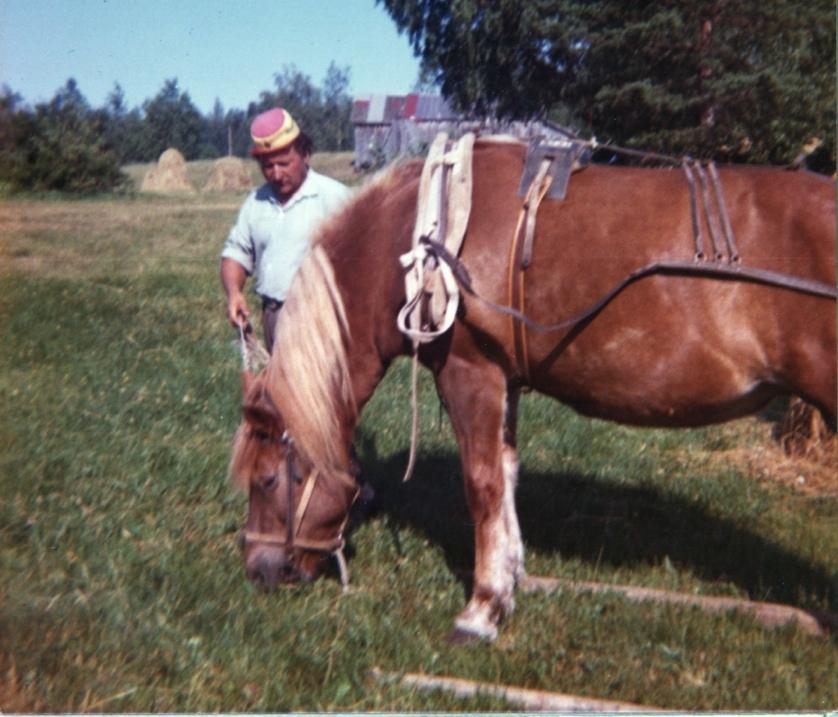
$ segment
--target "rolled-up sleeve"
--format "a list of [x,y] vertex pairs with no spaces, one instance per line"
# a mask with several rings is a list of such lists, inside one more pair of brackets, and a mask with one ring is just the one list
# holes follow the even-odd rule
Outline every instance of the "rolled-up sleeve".
[[245,202],[240,210],[236,221],[229,233],[222,250],[221,257],[234,260],[244,268],[249,276],[253,273],[255,265],[255,249],[252,238],[250,217],[252,209],[253,197],[251,194]]

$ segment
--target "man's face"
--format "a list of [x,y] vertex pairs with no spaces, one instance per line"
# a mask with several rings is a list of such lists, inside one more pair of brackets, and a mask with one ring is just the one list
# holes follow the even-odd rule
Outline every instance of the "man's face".
[[280,201],[287,201],[299,189],[305,178],[308,170],[307,157],[302,156],[293,145],[271,153],[259,156],[259,162],[262,173],[266,181],[270,183]]

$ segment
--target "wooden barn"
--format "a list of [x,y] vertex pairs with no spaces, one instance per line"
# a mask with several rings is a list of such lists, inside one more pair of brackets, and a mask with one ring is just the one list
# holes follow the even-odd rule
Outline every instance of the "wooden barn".
[[382,165],[401,155],[421,155],[440,131],[446,131],[453,139],[469,131],[478,131],[484,134],[511,134],[526,140],[536,136],[552,138],[568,136],[559,129],[536,122],[504,122],[463,116],[454,111],[441,96],[413,93],[402,96],[377,94],[359,97],[354,100],[351,116],[354,132],[354,154],[353,163],[356,169],[365,169]]

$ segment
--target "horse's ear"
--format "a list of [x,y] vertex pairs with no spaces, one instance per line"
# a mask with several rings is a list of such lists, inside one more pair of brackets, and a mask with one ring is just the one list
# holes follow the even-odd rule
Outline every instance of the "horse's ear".
[[271,434],[277,428],[279,421],[279,413],[274,403],[265,389],[263,381],[248,371],[241,371],[242,392],[243,396],[242,409],[243,418],[255,428]]

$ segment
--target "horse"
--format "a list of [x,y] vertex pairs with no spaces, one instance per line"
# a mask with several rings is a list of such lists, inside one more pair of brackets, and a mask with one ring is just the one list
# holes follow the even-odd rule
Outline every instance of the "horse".
[[[507,306],[517,273],[510,268],[521,200],[517,192],[527,150],[522,142],[477,140],[473,153],[472,209],[458,262],[469,271],[470,291],[463,291],[455,322],[442,336],[417,349],[419,362],[432,373],[458,443],[467,502],[474,526],[473,588],[464,608],[454,620],[454,638],[494,640],[501,619],[513,612],[515,585],[525,577],[524,551],[514,498],[519,465],[516,444],[516,411],[522,388],[552,396],[584,415],[648,427],[689,427],[721,422],[757,411],[775,396],[792,394],[817,407],[833,428],[836,420],[836,310],[834,298],[726,274],[654,272],[627,283],[596,311],[558,331],[526,331],[521,349],[521,318],[496,310],[491,304]],[[341,555],[347,518],[359,491],[351,469],[351,446],[360,411],[396,357],[413,354],[414,344],[397,329],[397,315],[405,302],[404,274],[398,258],[411,249],[422,161],[404,159],[369,181],[342,211],[322,226],[293,284],[278,322],[276,349],[262,372],[242,374],[242,418],[233,444],[231,475],[249,494],[249,512],[241,538],[247,577],[265,589],[316,579],[330,554]],[[527,319],[546,325],[580,313],[643,265],[682,260],[693,239],[690,191],[683,172],[669,168],[592,164],[572,176],[565,200],[540,204],[521,308]],[[835,287],[835,197],[829,178],[780,168],[730,165],[718,169],[742,264]]]

